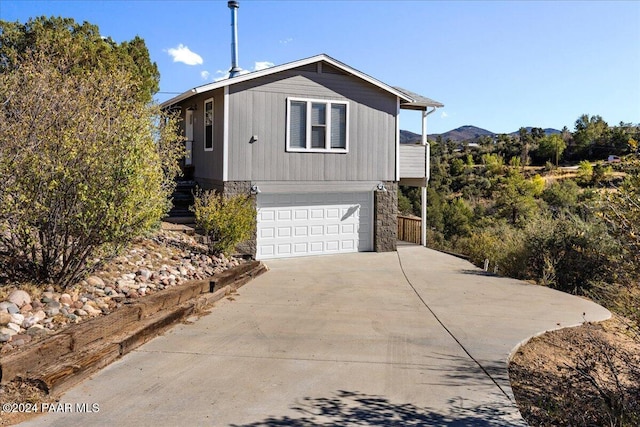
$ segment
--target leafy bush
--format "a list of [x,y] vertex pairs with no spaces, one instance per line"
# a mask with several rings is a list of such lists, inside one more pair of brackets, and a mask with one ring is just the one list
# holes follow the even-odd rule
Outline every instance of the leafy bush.
[[574,215],[568,214],[555,219],[545,216],[540,216],[525,228],[528,275],[544,284],[569,293],[584,294],[591,288],[593,283],[599,281],[612,281],[616,279],[615,266],[621,255],[620,246],[608,233],[604,224],[595,220],[585,221]]
[[256,210],[252,199],[243,195],[238,195],[226,198],[212,190],[196,193],[194,209],[197,226],[203,229],[205,233],[209,238],[209,247],[213,254],[228,254],[235,249],[235,245],[251,238],[256,226]]
[[598,162],[592,169],[591,185],[598,186],[610,177],[612,173],[612,169],[611,166],[604,165],[602,162]]
[[504,161],[503,157],[497,154],[490,154],[488,153],[481,156],[481,162],[485,167],[486,173],[490,176],[501,175],[504,170]]
[[497,212],[499,216],[506,219],[512,224],[522,224],[538,212],[538,206],[534,197],[535,193],[539,188],[532,181],[528,180],[517,169],[513,169],[503,178],[502,178],[498,187],[499,191],[495,201]]
[[540,197],[543,192],[545,188],[545,181],[539,174],[535,174],[530,180],[531,187],[531,191],[534,197]]
[[563,209],[575,209],[578,200],[579,188],[575,181],[571,179],[563,179],[563,180],[553,183],[542,192],[542,199],[555,211]]
[[63,286],[74,283],[91,267],[92,259],[102,253],[109,253],[158,224],[168,209],[168,198],[172,191],[179,150],[176,121],[170,118],[161,119],[159,108],[133,96],[140,89],[137,80],[126,70],[87,69],[82,72],[68,73],[62,65],[67,59],[41,51],[31,51],[10,69],[0,74],[0,142],[0,273],[8,278],[33,280],[37,282],[54,281]]
[[525,244],[526,235],[519,229],[503,222],[499,222],[476,230],[470,237],[460,240],[458,250],[468,255],[473,263],[479,266],[483,265],[485,259],[489,260],[489,270],[499,274],[511,277],[524,279],[528,255]]
[[630,163],[627,177],[615,191],[602,192],[596,200],[599,205],[599,210],[608,226],[610,233],[618,239],[625,251],[625,270],[636,275],[640,275],[640,159],[634,159]]
[[586,185],[590,183],[592,179],[593,173],[593,167],[591,163],[587,160],[579,161],[578,170],[578,182],[584,185]]
[[445,238],[450,239],[456,236],[466,236],[470,234],[471,230],[471,221],[473,217],[473,211],[465,201],[463,198],[457,198],[450,201],[444,208],[444,234]]

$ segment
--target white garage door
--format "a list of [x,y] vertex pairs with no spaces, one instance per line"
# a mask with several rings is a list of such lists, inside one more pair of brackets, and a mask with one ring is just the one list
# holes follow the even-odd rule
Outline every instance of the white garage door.
[[348,193],[258,194],[257,200],[258,212],[257,235],[257,259],[265,259],[352,252],[373,250],[373,192]]

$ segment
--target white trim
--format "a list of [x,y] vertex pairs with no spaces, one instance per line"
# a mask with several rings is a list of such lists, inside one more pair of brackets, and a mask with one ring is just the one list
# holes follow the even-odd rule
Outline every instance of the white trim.
[[375,181],[280,181],[251,181],[252,186],[257,186],[262,193],[277,193],[281,194],[286,193],[334,193],[357,192],[373,192],[377,190],[377,186],[380,181]]
[[324,61],[348,74],[355,76],[396,96],[406,102],[415,101],[404,93],[376,79],[324,54],[314,56],[258,71],[251,72],[198,87],[192,89],[162,103],[160,107],[165,108],[175,104],[194,95],[234,84],[299,67],[321,61]]
[[[291,152],[310,153],[314,152],[325,153],[349,153],[349,102],[345,100],[317,99],[309,98],[287,97],[286,118],[286,151]],[[290,110],[291,102],[307,102],[306,115],[306,148],[290,147]],[[345,148],[331,148],[331,104],[341,104],[346,106],[345,141]],[[311,134],[313,125],[311,121],[311,105],[314,103],[325,104],[325,148],[311,148],[311,142],[312,137]]]
[[223,147],[223,163],[222,167],[223,177],[223,182],[228,181],[229,161],[229,87],[225,85],[224,89],[223,104]]
[[[213,151],[214,144],[215,124],[215,107],[214,98],[209,98],[203,101],[203,147],[205,152]],[[212,115],[211,120],[211,147],[207,149],[207,137],[206,130],[207,126],[206,111],[206,107],[209,102],[211,103],[211,111]]]
[[[277,194],[263,191],[256,196],[257,214],[256,259],[284,258],[365,251],[373,251],[375,238],[374,233],[374,191],[334,193],[328,192],[310,194],[306,191]],[[327,208],[344,214],[354,209],[358,211],[357,215],[348,214],[343,218],[330,215],[311,219],[311,212],[317,210],[323,211]],[[310,212],[307,219],[294,219],[293,210]],[[292,229],[295,221],[295,227],[299,231],[280,234],[280,230]],[[326,226],[338,227],[330,235]],[[343,224],[353,225],[354,227],[343,228]],[[284,211],[289,215],[278,215]],[[320,228],[316,231],[310,231],[314,228]],[[345,246],[344,243],[353,243]]]
[[396,121],[395,150],[395,181],[400,181],[400,99],[401,98],[397,97]]

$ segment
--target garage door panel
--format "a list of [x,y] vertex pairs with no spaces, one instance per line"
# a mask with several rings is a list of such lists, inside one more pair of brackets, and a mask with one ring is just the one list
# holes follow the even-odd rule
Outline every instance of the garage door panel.
[[270,245],[264,244],[259,247],[257,256],[264,258],[265,257],[273,257],[275,254],[275,245]]
[[295,212],[295,217],[294,215],[295,220],[302,220],[306,221],[307,220],[309,216],[309,212],[305,209],[296,209]]
[[284,255],[288,255],[292,253],[292,245],[288,243],[283,243],[285,244],[278,244],[277,247],[278,254]]
[[331,241],[327,241],[326,244],[326,248],[325,248],[327,252],[335,252],[339,250],[340,246],[340,242],[337,240],[333,240]]
[[337,208],[327,208],[325,217],[328,219],[338,219],[341,217],[340,213],[341,209]]
[[266,227],[259,230],[258,236],[264,239],[274,238],[275,234],[275,229],[272,227]]
[[304,254],[308,253],[308,244],[305,242],[294,243],[294,253],[297,254]]
[[356,246],[355,247],[355,242],[352,240],[344,240],[341,242],[342,250],[354,250]]
[[329,194],[319,193],[297,194],[258,194],[258,230],[257,255],[259,259],[323,254],[372,250],[372,210],[373,200],[372,193],[335,193]]
[[276,212],[267,210],[262,210],[259,215],[259,219],[261,222],[274,221],[275,219]]
[[323,235],[324,227],[321,225],[314,225],[316,226],[311,226],[309,227],[311,236],[319,236]]
[[344,224],[342,225],[341,226],[343,235],[344,234],[355,234],[357,231],[357,229],[355,225],[353,224]]
[[323,242],[311,242],[309,245],[309,252],[312,253],[320,254],[323,253]]
[[292,235],[292,231],[290,227],[278,227],[278,234],[277,232],[278,237],[289,237]]
[[330,224],[332,225],[327,225],[325,228],[325,234],[330,235],[335,235],[340,234],[339,231],[340,229],[339,224]]
[[283,210],[279,210],[277,213],[277,217],[279,221],[288,220],[290,220],[292,217],[292,211],[287,209]]

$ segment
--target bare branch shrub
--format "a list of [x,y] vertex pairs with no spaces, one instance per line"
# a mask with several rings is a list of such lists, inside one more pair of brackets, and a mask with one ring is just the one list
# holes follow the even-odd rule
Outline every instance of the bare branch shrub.
[[636,426],[640,424],[640,355],[628,351],[613,345],[597,331],[592,329],[583,338],[583,345],[587,350],[578,355],[570,363],[566,363],[560,368],[568,371],[569,377],[568,385],[578,393],[582,394],[581,399],[588,397],[592,404],[583,416],[586,425]]

